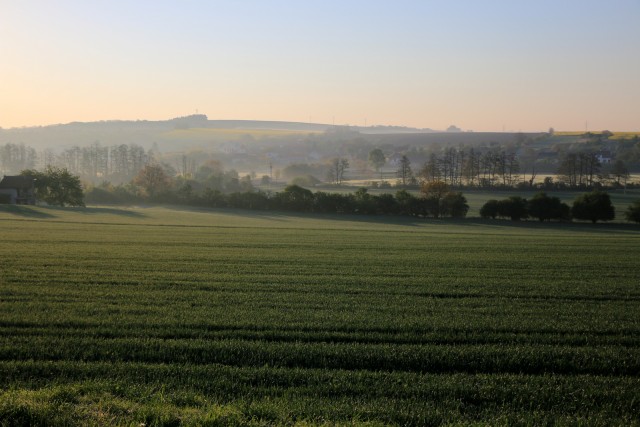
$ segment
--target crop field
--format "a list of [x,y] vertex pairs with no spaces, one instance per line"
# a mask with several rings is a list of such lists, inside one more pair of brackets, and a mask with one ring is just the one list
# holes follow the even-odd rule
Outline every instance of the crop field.
[[[637,136],[640,136],[640,132],[622,132],[614,131],[612,136],[609,138],[614,140],[621,139],[631,139]],[[585,131],[556,131],[553,135],[562,136],[581,136],[585,134]],[[590,131],[590,133],[595,135],[599,135],[603,133],[602,131]]]
[[443,425],[549,425],[553,424],[640,425],[640,227],[624,224],[552,224],[376,218],[154,208],[86,208],[0,207],[0,425]]

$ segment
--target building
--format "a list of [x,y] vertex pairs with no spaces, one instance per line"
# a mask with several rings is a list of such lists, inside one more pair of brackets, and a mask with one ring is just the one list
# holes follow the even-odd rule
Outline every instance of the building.
[[35,205],[35,187],[33,178],[25,176],[5,176],[0,183],[0,201],[11,204],[16,204]]
[[596,157],[601,165],[607,165],[612,163],[613,161],[613,156],[610,151],[602,151],[598,153],[597,152]]

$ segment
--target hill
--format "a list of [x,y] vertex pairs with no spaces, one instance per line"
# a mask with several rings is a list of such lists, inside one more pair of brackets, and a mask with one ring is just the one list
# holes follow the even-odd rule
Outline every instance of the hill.
[[75,122],[64,124],[36,127],[0,129],[0,144],[11,143],[23,143],[37,149],[50,148],[64,149],[75,145],[84,146],[97,142],[103,145],[137,144],[149,149],[154,143],[161,142],[166,139],[165,135],[177,130],[185,130],[194,128],[203,129],[233,130],[244,129],[248,135],[257,130],[305,131],[312,132],[324,131],[326,126],[318,124],[308,124],[283,122],[233,121],[225,121],[209,120],[203,115],[197,115],[162,121],[121,121]]
[[[208,135],[212,135],[215,140],[224,139],[224,135],[243,134],[255,137],[270,136],[280,136],[299,133],[319,133],[338,128],[345,128],[341,126],[333,126],[328,124],[281,121],[241,120],[209,120],[206,115],[199,114],[159,121],[139,120],[130,121],[116,120],[89,122],[75,122],[54,125],[4,129],[0,128],[0,144],[13,143],[23,143],[37,149],[52,148],[64,149],[75,145],[84,146],[97,142],[106,145],[126,144],[135,143],[149,148],[152,144],[174,139],[176,130],[199,129],[207,129]],[[421,129],[393,126],[373,126],[371,127],[347,127],[352,131],[370,134],[416,133],[431,132],[431,129]],[[185,142],[189,143],[194,133],[188,134],[182,135]],[[202,134],[193,138],[197,141],[202,140]],[[234,135],[228,140],[235,140]]]
[[[574,132],[556,133],[462,132],[456,131],[446,132],[395,126],[357,127],[283,121],[227,120],[212,120],[201,114],[160,121],[123,121],[77,122],[50,126],[0,130],[0,173],[11,174],[32,167],[42,168],[51,163],[63,166],[93,182],[109,179],[118,182],[129,181],[136,172],[114,177],[113,159],[125,159],[124,153],[141,153],[169,165],[176,171],[193,174],[207,161],[220,162],[225,168],[256,176],[276,174],[293,165],[311,165],[306,172],[321,180],[326,176],[326,165],[339,156],[350,161],[350,179],[370,181],[375,178],[368,160],[369,154],[373,149],[381,149],[387,161],[381,172],[394,177],[399,159],[406,155],[416,173],[434,154],[441,157],[446,148],[484,153],[507,152],[518,157],[520,173],[531,172],[552,174],[557,171],[561,159],[568,153],[590,152],[598,154],[605,174],[609,165],[621,158],[632,173],[640,167],[640,144],[637,137],[629,133],[606,135],[594,133],[582,134]],[[98,166],[90,166],[91,159],[97,159]],[[296,178],[285,172],[286,179]]]

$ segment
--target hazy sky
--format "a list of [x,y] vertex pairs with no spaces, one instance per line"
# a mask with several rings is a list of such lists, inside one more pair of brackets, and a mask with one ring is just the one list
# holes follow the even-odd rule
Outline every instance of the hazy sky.
[[589,130],[640,130],[640,0],[413,1],[241,0],[218,1],[60,0],[0,0],[0,127],[10,127],[112,119],[166,119],[201,112],[213,119],[285,120],[358,125],[387,124],[443,129],[452,124],[472,130],[583,130],[587,121]]

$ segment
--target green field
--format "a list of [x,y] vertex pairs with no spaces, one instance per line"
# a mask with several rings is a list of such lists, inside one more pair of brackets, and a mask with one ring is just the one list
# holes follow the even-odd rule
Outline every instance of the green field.
[[[609,138],[614,140],[621,139],[631,139],[637,136],[640,136],[640,132],[635,131],[629,132],[619,132],[611,132],[614,134]],[[553,135],[560,136],[581,136],[585,134],[585,131],[556,131]],[[599,135],[603,133],[602,131],[590,131],[591,134],[595,135]]]
[[0,425],[317,425],[430,425],[453,424],[482,425],[640,425],[640,228],[625,224],[551,224],[467,221],[429,221],[347,216],[304,216],[236,211],[198,211],[161,208],[84,208],[0,207]]

